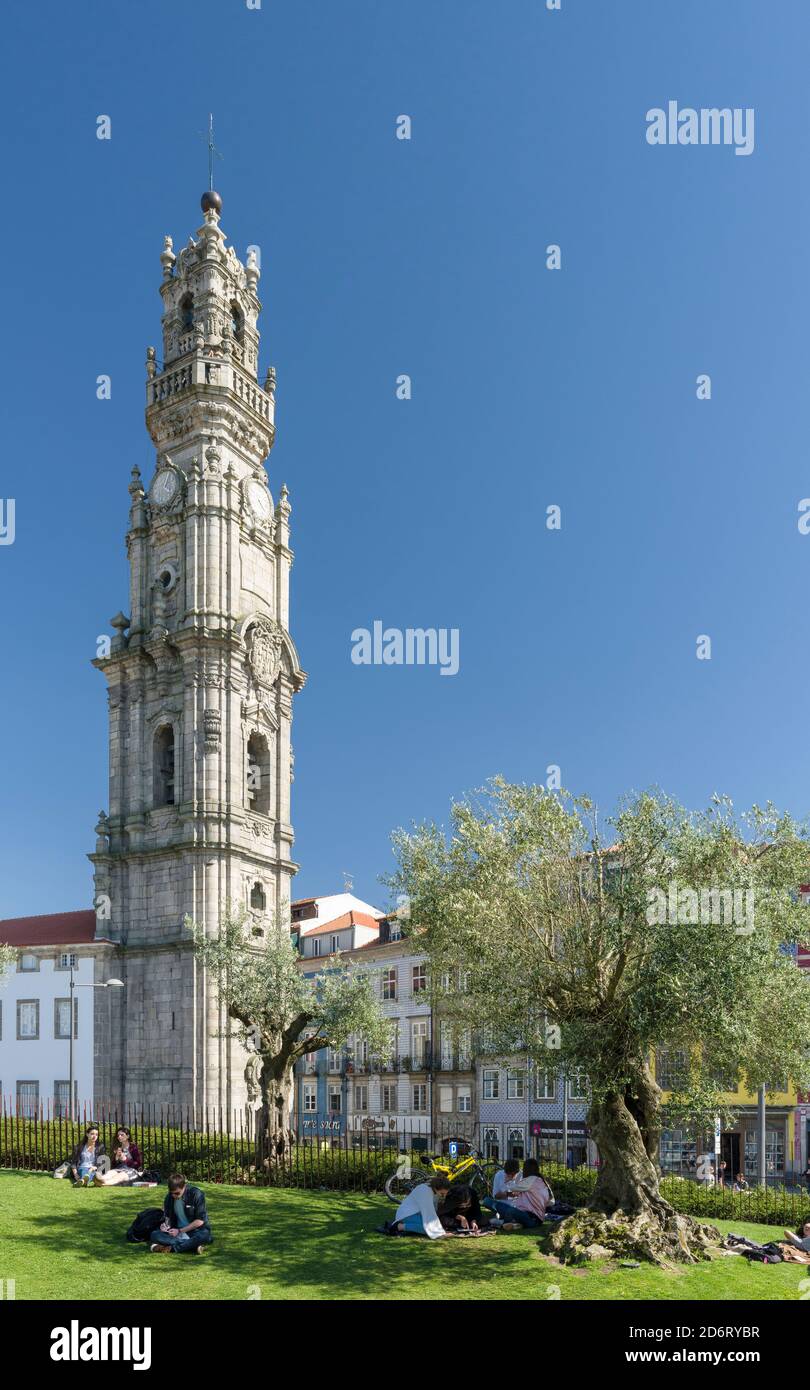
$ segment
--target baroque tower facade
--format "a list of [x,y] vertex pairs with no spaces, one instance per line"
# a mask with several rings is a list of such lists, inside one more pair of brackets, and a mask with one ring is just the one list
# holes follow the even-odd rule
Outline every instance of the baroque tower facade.
[[202,196],[203,224],[176,257],[168,236],[162,254],[162,365],[154,348],[147,349],[146,422],[157,456],[149,489],[133,469],[127,549],[130,569],[130,615],[116,614],[110,650],[94,662],[107,679],[109,708],[109,810],[98,819],[94,868],[98,934],[117,943],[124,990],[97,991],[96,1096],[123,1102],[235,1107],[245,1103],[245,1054],[229,1033],[212,981],[194,956],[187,915],[209,934],[216,934],[227,902],[246,906],[257,934],[289,918],[293,834],[290,809],[292,699],[306,679],[289,631],[290,503],[284,485],[274,504],[263,465],[274,443],[275,373],[271,366],[259,384],[259,268],[253,247],[242,264],[220,228],[221,198],[213,191]]

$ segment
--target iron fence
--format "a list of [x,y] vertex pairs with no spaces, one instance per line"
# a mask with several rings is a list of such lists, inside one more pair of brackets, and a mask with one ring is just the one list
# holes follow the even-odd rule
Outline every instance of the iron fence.
[[[35,1106],[18,1104],[13,1097],[0,1097],[0,1168],[49,1173],[70,1159],[90,1124],[97,1125],[108,1155],[112,1155],[116,1128],[126,1125],[140,1151],[144,1170],[162,1184],[176,1170],[195,1182],[379,1192],[397,1172],[429,1178],[441,1164],[464,1181],[472,1169],[460,1169],[462,1159],[476,1157],[477,1181],[488,1184],[505,1156],[485,1140],[487,1126],[477,1122],[444,1124],[428,1117],[415,1122],[404,1116],[383,1125],[360,1117],[356,1128],[346,1127],[343,1116],[304,1130],[305,1115],[296,1117],[297,1132],[276,1148],[258,1132],[254,1113],[242,1109],[227,1114],[220,1108],[193,1109],[170,1105],[82,1104],[71,1120],[60,1104],[41,1102]],[[800,1220],[810,1219],[810,1193],[798,1176],[739,1191],[697,1178],[693,1170],[667,1171],[661,1178],[661,1192],[677,1209],[703,1218],[761,1222],[795,1228]],[[592,1144],[566,1147],[560,1135],[532,1136],[529,1150],[512,1155],[519,1161],[530,1153],[537,1157],[556,1197],[575,1206],[586,1204],[595,1186],[599,1161]]]

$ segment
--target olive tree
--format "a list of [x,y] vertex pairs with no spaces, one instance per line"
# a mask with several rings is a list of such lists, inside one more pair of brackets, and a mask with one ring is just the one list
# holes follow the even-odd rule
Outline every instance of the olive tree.
[[371,1053],[385,1059],[390,1045],[390,1025],[383,1015],[374,992],[371,972],[343,963],[338,955],[327,958],[321,971],[314,977],[302,973],[300,956],[291,939],[289,926],[273,922],[260,938],[253,934],[254,923],[246,909],[229,906],[222,913],[219,935],[209,936],[189,917],[185,923],[193,932],[195,954],[212,974],[222,1006],[233,1026],[230,1033],[246,1047],[254,1050],[259,1060],[258,1080],[261,1100],[257,1130],[269,1153],[282,1154],[289,1140],[294,1065],[302,1055],[328,1047],[341,1048],[352,1035],[360,1035],[368,1042]]
[[703,1119],[722,1106],[721,1077],[741,1076],[752,1091],[786,1074],[805,1086],[810,1078],[810,974],[797,969],[788,947],[808,936],[810,922],[796,890],[807,877],[810,851],[806,829],[768,805],[738,817],[728,800],[716,797],[702,813],[691,813],[656,791],[623,802],[605,837],[589,800],[495,778],[482,792],[453,805],[450,835],[432,823],[394,833],[398,869],[389,884],[410,900],[411,931],[429,957],[435,981],[463,967],[469,987],[444,999],[442,1007],[463,1025],[488,1032],[488,1047],[507,1055],[520,1045],[539,1065],[586,1073],[590,1092],[589,1124],[601,1160],[589,1210],[563,1223],[553,1239],[564,1258],[615,1251],[656,1259],[700,1257],[712,1239],[712,1230],[678,1215],[659,1190],[658,1156],[663,1100],[655,1078],[655,1047],[680,1048],[689,1061],[677,1105]]

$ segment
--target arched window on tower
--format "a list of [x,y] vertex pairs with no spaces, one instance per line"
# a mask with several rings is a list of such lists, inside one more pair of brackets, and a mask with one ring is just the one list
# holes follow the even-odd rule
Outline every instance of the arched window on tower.
[[250,894],[250,908],[264,912],[266,908],[266,895],[262,883],[258,881],[253,884]]
[[175,747],[174,730],[171,725],[163,725],[156,733],[154,743],[154,803],[156,807],[175,804]]
[[235,302],[231,302],[231,331],[237,342],[242,343],[244,338],[244,316],[240,306]]
[[248,808],[254,812],[264,815],[270,815],[270,760],[268,744],[265,735],[254,733],[248,739],[246,781],[246,800]]
[[194,300],[192,294],[187,292],[183,297],[180,303],[181,329],[184,332],[191,331],[194,325]]

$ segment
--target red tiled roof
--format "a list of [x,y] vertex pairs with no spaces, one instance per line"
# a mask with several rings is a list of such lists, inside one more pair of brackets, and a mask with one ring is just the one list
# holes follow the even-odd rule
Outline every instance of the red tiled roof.
[[29,946],[84,943],[94,941],[96,931],[96,913],[91,909],[68,912],[0,920],[0,942],[13,946]]
[[324,933],[328,931],[334,932],[350,926],[358,925],[376,929],[380,928],[378,920],[365,913],[353,909],[328,922],[301,933],[306,936]]

